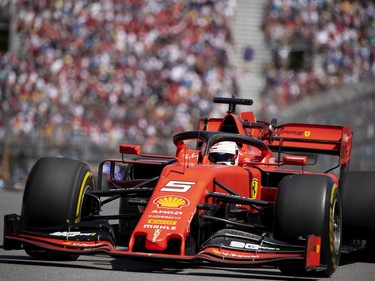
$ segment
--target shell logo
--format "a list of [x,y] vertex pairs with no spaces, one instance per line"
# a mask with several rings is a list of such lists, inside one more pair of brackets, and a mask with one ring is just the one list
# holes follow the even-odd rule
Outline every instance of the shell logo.
[[189,206],[189,202],[186,198],[178,196],[163,196],[156,198],[153,202],[160,208],[175,208],[179,209],[185,206]]

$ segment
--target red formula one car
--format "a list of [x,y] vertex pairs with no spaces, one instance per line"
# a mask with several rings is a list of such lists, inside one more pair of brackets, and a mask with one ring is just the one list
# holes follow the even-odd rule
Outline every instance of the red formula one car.
[[[189,264],[206,263],[242,267],[272,265],[287,274],[299,274],[308,271],[330,276],[338,266],[341,252],[362,247],[375,231],[374,215],[375,211],[375,172],[348,172],[352,140],[352,134],[348,127],[304,124],[286,124],[278,126],[274,119],[271,123],[256,121],[252,112],[246,112],[236,115],[236,105],[252,105],[252,100],[232,98],[215,98],[213,102],[229,104],[229,110],[223,118],[209,118],[201,120],[198,130],[176,134],[172,139],[177,153],[173,156],[142,154],[140,145],[120,144],[121,159],[106,159],[99,166],[96,184],[88,165],[79,161],[63,158],[42,158],[37,161],[30,172],[25,188],[21,215],[5,215],[4,250],[23,249],[32,257],[43,259],[76,259],[80,255],[103,253],[116,257],[161,260]],[[119,200],[117,214],[102,214],[103,206]],[[102,184],[108,175],[111,189]],[[321,163],[329,168],[319,169]]]

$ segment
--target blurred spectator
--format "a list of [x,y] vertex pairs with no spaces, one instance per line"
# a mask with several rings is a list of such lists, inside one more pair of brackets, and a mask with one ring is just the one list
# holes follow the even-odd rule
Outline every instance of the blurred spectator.
[[[374,77],[375,71],[375,2],[364,0],[267,0],[265,7],[264,29],[266,38],[272,50],[274,50],[276,59],[267,63],[264,68],[264,72],[266,79],[266,86],[263,93],[263,104],[264,110],[277,110],[277,106],[284,106],[295,102],[308,95],[312,95],[332,88]],[[296,67],[296,61],[304,62]]]
[[232,90],[224,87],[231,84],[232,70],[229,56],[232,46],[231,26],[236,6],[236,0],[197,0],[193,1],[173,0],[154,0],[150,1],[130,0],[95,0],[37,1],[17,0],[15,21],[20,39],[20,49],[15,53],[0,54],[0,99],[1,103],[0,126],[0,137],[5,134],[5,123],[9,122],[15,141],[41,133],[57,146],[69,143],[78,146],[88,139],[97,145],[116,147],[125,137],[135,142],[147,144],[148,151],[159,138],[169,137],[179,131],[195,128],[199,117],[207,115],[213,106],[202,101]]
[[4,191],[5,187],[5,182],[0,174],[0,192],[3,191]]

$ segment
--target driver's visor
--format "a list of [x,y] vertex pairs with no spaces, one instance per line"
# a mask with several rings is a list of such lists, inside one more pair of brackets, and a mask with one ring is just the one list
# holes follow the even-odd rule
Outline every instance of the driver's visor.
[[214,152],[209,154],[209,160],[214,163],[223,162],[235,162],[236,156],[235,154],[227,153],[220,153]]

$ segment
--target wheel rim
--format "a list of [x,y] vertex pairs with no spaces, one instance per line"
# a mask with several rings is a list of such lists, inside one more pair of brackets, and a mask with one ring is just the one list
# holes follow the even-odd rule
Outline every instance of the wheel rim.
[[341,220],[341,210],[339,201],[337,199],[334,201],[333,208],[333,215],[332,213],[333,219],[333,241],[334,251],[335,255],[338,255],[340,250],[341,242],[342,221]]

